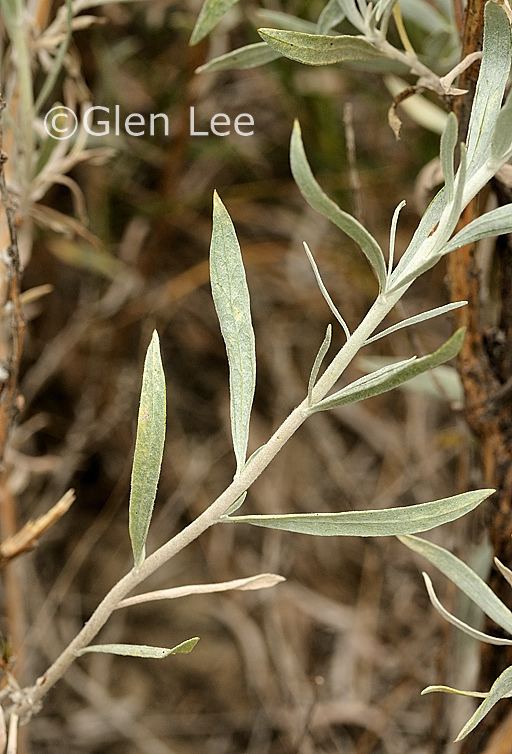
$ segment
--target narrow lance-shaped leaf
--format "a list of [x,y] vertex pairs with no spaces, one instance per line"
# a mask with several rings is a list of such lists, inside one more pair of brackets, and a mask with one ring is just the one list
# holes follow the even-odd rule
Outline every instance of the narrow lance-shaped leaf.
[[433,259],[438,255],[442,254],[444,246],[454,231],[461,215],[464,190],[467,172],[467,153],[465,145],[461,143],[460,148],[460,163],[455,180],[453,198],[450,210],[446,219],[440,226],[435,235],[435,245],[430,252]]
[[271,588],[284,581],[284,577],[274,574],[267,573],[249,577],[225,582],[208,584],[196,584],[155,591],[138,595],[124,599],[118,604],[118,609],[154,601],[163,600],[170,600],[200,594],[209,594],[229,591],[233,590],[246,591],[265,589]]
[[289,30],[310,33],[317,33],[317,24],[313,22],[285,12],[272,10],[268,8],[260,8],[255,11],[255,16],[261,26],[277,28],[283,28]]
[[468,130],[468,174],[471,175],[489,158],[494,131],[510,70],[512,58],[512,36],[510,24],[504,9],[494,2],[486,2],[485,9],[483,52],[479,75]]
[[458,353],[462,345],[465,332],[465,328],[461,328],[436,351],[420,358],[411,359],[388,367],[388,371],[380,370],[374,375],[368,375],[367,382],[358,381],[329,396],[313,406],[312,411],[322,411],[364,400],[389,391],[409,380],[454,358]]
[[512,571],[507,567],[495,556],[494,561],[496,566],[500,573],[510,586],[512,587]]
[[[463,399],[463,391],[461,381],[456,368],[445,364],[419,375],[412,380],[404,383],[400,386],[402,390],[449,402],[460,406]],[[377,356],[368,356],[357,359],[361,368],[374,370],[378,369],[389,361],[389,357]]]
[[425,211],[407,248],[401,257],[389,281],[388,292],[391,292],[403,286],[407,282],[419,277],[420,270],[425,271],[436,264],[434,260],[429,259],[423,264],[416,262],[414,258],[426,240],[433,232],[436,227],[447,204],[447,192],[444,186],[434,197]]
[[468,697],[475,698],[484,698],[487,696],[487,692],[480,692],[463,690],[448,686],[444,685],[431,685],[422,690],[421,695],[426,695],[432,693],[443,693]]
[[448,242],[442,249],[442,253],[446,254],[464,246],[473,244],[487,237],[502,235],[512,233],[512,206],[507,204],[484,214],[467,225]]
[[331,344],[332,332],[332,326],[329,324],[326,330],[326,334],[315,359],[310,375],[308,386],[308,405],[311,405],[312,401],[312,394],[322,364]]
[[213,226],[210,251],[210,273],[213,298],[226,348],[229,366],[231,427],[238,474],[243,468],[246,458],[251,410],[255,391],[256,369],[255,340],[251,317],[249,292],[240,248],[234,227],[228,212],[216,192],[214,193]]
[[441,316],[453,310],[461,307],[467,305],[468,301],[457,301],[418,314],[407,318],[377,333],[366,341],[367,345],[400,330],[423,322],[436,317]]
[[279,58],[280,54],[273,50],[265,43],[261,42],[245,46],[214,58],[196,69],[196,73],[208,73],[227,70],[244,70],[258,67]]
[[350,35],[340,35],[336,36],[307,33],[280,29],[262,28],[257,31],[263,40],[271,47],[283,56],[307,65],[319,66],[345,62],[356,63],[371,61],[383,58],[382,53],[372,44],[363,37]]
[[431,603],[436,611],[449,623],[473,638],[488,644],[500,646],[512,645],[512,639],[506,639],[499,637],[495,637],[478,630],[469,625],[448,611],[439,600],[436,594],[430,577],[423,571],[423,576]]
[[406,201],[402,200],[395,209],[392,218],[390,233],[389,247],[388,266],[388,280],[392,273],[393,269],[397,230],[399,217],[402,208],[406,206]]
[[160,352],[158,335],[155,330],[147,351],[145,360],[138,418],[137,431],[131,479],[131,486],[129,510],[129,529],[135,565],[140,565],[145,556],[145,546],[152,515],[160,473],[165,440],[166,418],[166,390],[165,379]]
[[491,490],[478,490],[431,502],[403,507],[373,510],[332,513],[282,514],[224,517],[222,521],[236,523],[245,523],[261,527],[317,536],[386,536],[425,531],[454,520],[470,512],[494,492]]
[[295,181],[303,196],[311,207],[328,219],[357,243],[367,258],[377,277],[381,290],[386,286],[386,264],[382,250],[378,243],[365,227],[348,213],[341,210],[333,200],[326,195],[316,180],[309,165],[302,141],[300,124],[296,120],[291,138],[290,157],[292,173]]
[[492,140],[492,157],[500,161],[512,152],[512,90],[508,95],[505,103],[498,116]]
[[506,669],[496,680],[492,686],[486,697],[458,734],[456,742],[460,741],[468,735],[483,719],[495,705],[499,701],[504,698],[510,698],[512,695],[512,666]]
[[378,0],[375,5],[372,15],[374,18],[374,24],[378,24],[383,20],[383,28],[387,30],[387,25],[391,14],[396,3],[396,0]]
[[440,34],[444,33],[453,34],[453,26],[450,14],[446,14],[442,4],[431,5],[427,0],[400,0],[400,8],[405,19],[411,21],[422,28],[427,32],[431,34]]
[[314,274],[316,281],[321,293],[334,316],[342,328],[347,339],[348,340],[351,334],[349,329],[343,317],[334,303],[321,277],[318,267],[311,251],[307,243],[303,241],[303,245]]
[[[510,69],[511,59],[510,25],[504,11],[496,3],[490,2],[486,4],[483,52],[476,92],[472,108],[468,138],[467,171],[467,181],[489,157],[494,128],[497,119]],[[420,248],[434,231],[448,200],[448,191],[444,186],[435,196],[424,214],[408,247],[402,256],[392,277],[388,291],[392,292],[415,279],[420,274],[431,268],[439,260],[436,255],[420,266],[414,264],[414,258]],[[439,248],[439,253],[443,254],[443,249]],[[444,244],[449,238],[442,239]]]
[[333,30],[344,19],[346,14],[339,1],[340,0],[329,0],[322,11],[318,19],[316,32],[319,34],[327,34]]
[[364,33],[366,29],[366,22],[362,15],[363,10],[362,7],[363,4],[355,0],[338,0],[339,4],[345,13],[348,21],[357,29]]
[[440,158],[447,195],[449,200],[453,199],[454,183],[454,155],[457,142],[458,132],[458,120],[453,112],[448,117],[441,139],[440,146]]
[[190,45],[195,45],[205,37],[217,24],[227,11],[231,9],[239,0],[204,0],[204,2],[199,15],[190,40]]
[[79,656],[89,653],[103,653],[141,658],[162,659],[170,655],[183,654],[187,654],[192,651],[199,641],[199,637],[194,637],[179,644],[172,648],[157,647],[144,645],[118,644],[90,645],[77,652],[78,657]]
[[490,618],[512,635],[512,613],[482,579],[466,564],[446,549],[420,538],[407,536],[399,539],[402,543],[428,560],[451,581]]

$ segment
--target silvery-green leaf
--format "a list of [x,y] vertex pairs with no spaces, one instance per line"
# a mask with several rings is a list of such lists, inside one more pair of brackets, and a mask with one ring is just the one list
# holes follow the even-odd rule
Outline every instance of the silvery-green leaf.
[[251,44],[229,52],[214,58],[196,69],[196,73],[214,72],[228,70],[245,70],[259,67],[279,58],[280,54],[273,50],[264,42]]
[[345,17],[345,13],[338,0],[328,0],[318,19],[316,31],[319,34],[327,34],[333,30]]
[[[483,54],[475,97],[473,104],[468,134],[467,179],[489,158],[492,138],[510,68],[511,58],[511,36],[510,25],[503,10],[495,2],[486,4]],[[417,277],[414,268],[414,257],[419,248],[431,234],[436,227],[447,204],[447,193],[444,186],[435,196],[424,214],[410,243],[403,255],[390,281],[389,292],[393,291]],[[436,263],[438,259],[434,258],[422,265],[421,272],[425,272]]]
[[120,644],[90,645],[77,652],[78,657],[87,653],[104,653],[142,658],[162,659],[170,655],[183,654],[187,654],[192,651],[199,641],[199,637],[195,637],[181,643],[173,648],[165,648],[142,645]]
[[323,361],[331,343],[332,331],[332,326],[329,324],[326,330],[326,334],[315,359],[311,372],[308,387],[308,405],[311,405],[312,399],[312,393]]
[[160,600],[171,600],[185,597],[193,595],[217,593],[234,590],[247,591],[272,588],[286,579],[279,575],[269,573],[265,573],[250,577],[220,583],[200,584],[194,584],[155,591],[126,598],[119,603],[117,609],[121,609],[137,605]]
[[[403,537],[400,541],[412,550],[423,556],[428,560],[450,580],[490,618],[512,635],[512,613],[481,578],[468,566],[462,561],[444,548],[417,537]],[[488,490],[488,495],[492,494],[492,490]]]
[[407,318],[383,330],[371,337],[366,342],[367,345],[400,330],[442,315],[460,307],[467,305],[468,301],[459,301],[438,307]]
[[338,0],[339,3],[347,18],[354,27],[364,33],[365,29],[365,23],[360,10],[361,5],[354,0]]
[[350,337],[350,331],[343,317],[332,300],[332,299],[322,279],[317,265],[307,243],[303,242],[303,245],[314,274],[318,286],[330,310],[342,328],[347,339],[347,341]]
[[485,6],[483,52],[479,75],[468,130],[468,167],[470,176],[490,158],[494,129],[501,107],[507,81],[509,76],[512,58],[512,39],[510,23],[504,9],[494,2],[488,2]]
[[397,0],[378,0],[375,4],[374,11],[376,18],[379,23],[383,16],[391,10],[395,4]]
[[455,688],[443,685],[433,685],[429,686],[422,690],[421,695],[440,692],[443,693],[456,695],[474,698],[486,698],[488,692],[479,692],[462,690]]
[[223,517],[222,522],[245,523],[261,527],[317,536],[387,536],[426,531],[459,518],[474,509],[494,491],[490,490],[479,490],[431,502],[403,507],[362,511],[352,511],[337,513],[321,513],[239,516]]
[[451,207],[447,218],[443,222],[436,236],[435,248],[431,252],[433,256],[438,253],[442,253],[444,246],[454,231],[460,218],[461,213],[463,208],[462,204],[467,171],[467,154],[465,144],[460,144],[460,163],[455,180],[453,198],[451,201]]
[[262,28],[257,30],[264,41],[283,56],[307,65],[319,66],[340,63],[359,63],[379,59],[383,57],[377,48],[363,37],[348,35],[339,35],[335,36],[327,35],[311,34],[280,29]]
[[245,491],[234,502],[230,507],[227,512],[227,516],[241,508],[245,501],[247,497],[248,492],[246,491]]
[[[411,380],[398,387],[403,390],[414,392],[438,399],[443,399],[456,404],[462,404],[464,395],[461,380],[456,368],[445,365],[442,365],[430,371],[417,376]],[[377,370],[384,364],[389,363],[389,357],[376,356],[358,358],[358,364],[362,369],[369,370]]]
[[442,249],[443,254],[449,253],[461,247],[473,244],[484,238],[492,236],[504,235],[512,232],[512,205],[506,204],[482,215],[467,225],[448,242]]
[[458,354],[464,339],[465,329],[461,328],[454,333],[441,347],[434,352],[422,357],[391,365],[388,371],[379,370],[375,375],[367,376],[371,378],[361,384],[360,380],[325,398],[312,407],[312,411],[321,411],[367,399],[389,391],[409,380],[452,359]]
[[140,565],[145,558],[145,546],[152,515],[160,473],[165,440],[166,420],[166,390],[165,379],[160,352],[158,335],[155,330],[147,350],[144,367],[139,409],[136,439],[132,469],[129,511],[129,529],[135,565]]
[[394,258],[396,239],[396,235],[399,217],[402,208],[406,206],[406,201],[402,200],[395,209],[393,214],[391,223],[389,244],[388,267],[388,278],[390,278],[393,270]]
[[220,20],[239,0],[204,0],[204,2],[193,31],[190,41],[190,45],[195,45],[205,37],[217,24]]
[[317,24],[293,15],[279,11],[275,11],[265,8],[260,8],[254,13],[258,20],[258,25],[267,27],[284,28],[288,30],[310,33],[316,33],[317,29]]
[[409,20],[415,24],[419,25],[431,35],[439,34],[447,32],[454,37],[454,27],[449,17],[442,14],[441,9],[434,6],[424,0],[400,0],[400,8],[405,20]]
[[491,636],[472,627],[448,611],[439,600],[436,594],[430,577],[423,571],[423,576],[431,603],[437,612],[449,623],[453,625],[466,634],[482,642],[493,645],[500,646],[512,645],[512,639],[508,639]]
[[386,281],[386,266],[383,253],[378,243],[362,224],[348,213],[340,209],[335,202],[326,195],[314,177],[307,159],[302,140],[300,125],[296,120],[291,138],[290,157],[292,173],[295,181],[303,196],[311,207],[328,219],[350,237],[361,249],[367,258],[377,277],[380,287],[384,288]]
[[234,227],[228,212],[216,192],[214,193],[213,226],[210,250],[210,273],[213,298],[226,348],[229,367],[230,391],[230,409],[233,444],[237,465],[237,474],[243,468],[246,458],[251,410],[255,391],[256,369],[255,342],[251,316],[249,292],[240,248]]
[[512,588],[512,571],[507,567],[495,556],[494,562],[499,571],[506,581]]
[[413,280],[436,264],[436,259],[428,260],[419,266],[414,260],[416,253],[435,229],[447,204],[447,193],[444,186],[434,197],[425,211],[411,240],[395,269],[389,281],[388,288],[389,293]]
[[510,91],[505,103],[498,116],[492,140],[492,156],[496,159],[500,161],[512,150],[512,91]]
[[458,120],[453,112],[448,117],[446,124],[441,137],[440,148],[440,160],[448,198],[450,201],[453,197],[454,187],[454,158],[458,135]]
[[377,371],[364,375],[348,385],[339,392],[351,391],[356,391],[363,387],[367,388],[376,384],[380,385],[384,377],[388,378],[390,375],[394,375],[401,372],[403,368],[410,365],[417,360],[417,355],[406,359],[384,364],[383,366],[378,368]]
[[497,678],[483,701],[461,730],[455,740],[456,742],[460,741],[468,735],[483,719],[500,699],[509,698],[512,696],[512,666],[510,666]]

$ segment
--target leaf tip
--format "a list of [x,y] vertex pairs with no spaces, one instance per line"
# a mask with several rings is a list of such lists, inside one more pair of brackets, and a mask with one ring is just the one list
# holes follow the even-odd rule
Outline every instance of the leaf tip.
[[184,643],[183,653],[187,654],[193,651],[194,648],[196,647],[200,640],[200,637],[192,637],[191,639]]
[[454,356],[457,355],[462,347],[465,337],[467,328],[464,326],[455,331],[450,340],[453,348]]
[[201,22],[201,17],[199,17],[195,25],[191,35],[188,43],[190,47],[197,45],[207,34],[208,30],[204,28]]
[[213,209],[214,215],[224,214],[228,214],[227,210],[216,188],[213,193]]
[[264,574],[262,580],[264,587],[271,588],[281,583],[286,581],[286,578],[282,575],[270,573],[271,574]]
[[268,38],[272,38],[271,32],[273,31],[272,29],[263,27],[264,28],[259,28],[257,29],[257,33],[261,36],[264,41],[267,41]]

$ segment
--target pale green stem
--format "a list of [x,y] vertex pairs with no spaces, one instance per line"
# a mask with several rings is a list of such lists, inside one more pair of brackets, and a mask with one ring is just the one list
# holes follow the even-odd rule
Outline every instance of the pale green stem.
[[[123,599],[144,580],[181,551],[220,519],[261,474],[311,413],[306,397],[292,412],[253,459],[245,467],[226,490],[193,522],[149,556],[138,568],[134,568],[117,583],[104,598],[82,629],[51,666],[36,682],[33,687],[25,690],[25,699],[15,707],[15,712],[23,717],[28,716],[48,691],[64,674],[76,658],[78,652],[91,642]],[[335,384],[343,372],[406,290],[402,289],[391,297],[379,296],[361,323],[333,360],[313,390],[313,402],[322,399]]]

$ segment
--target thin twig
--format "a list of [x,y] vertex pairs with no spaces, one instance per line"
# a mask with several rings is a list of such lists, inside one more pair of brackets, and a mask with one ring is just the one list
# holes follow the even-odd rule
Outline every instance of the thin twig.
[[4,567],[15,558],[22,554],[35,548],[41,536],[52,526],[68,511],[75,499],[75,494],[73,490],[68,490],[62,498],[48,511],[33,521],[29,521],[18,531],[0,544],[0,568]]

